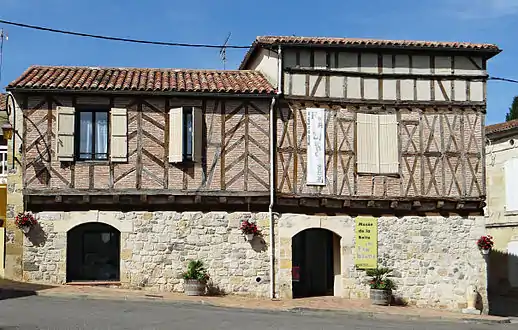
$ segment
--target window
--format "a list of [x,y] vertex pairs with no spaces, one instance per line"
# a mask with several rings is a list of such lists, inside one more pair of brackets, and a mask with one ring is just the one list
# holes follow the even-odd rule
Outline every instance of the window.
[[76,153],[78,160],[108,160],[108,141],[109,137],[108,132],[108,113],[107,109],[102,111],[78,111],[77,129],[79,134],[75,135],[79,138],[76,143],[77,152]]
[[517,175],[518,171],[518,158],[513,158],[506,161],[504,165],[505,185],[505,212],[518,212],[518,200],[517,196],[518,188],[516,184]]
[[183,126],[183,144],[182,148],[183,152],[183,159],[187,161],[192,161],[193,157],[192,158],[193,152],[193,107],[184,107],[182,112],[183,118],[182,122]]
[[184,106],[170,109],[169,114],[169,162],[173,163],[190,162],[201,162],[202,156],[203,126],[203,116],[202,109],[191,106]]
[[8,172],[8,162],[7,155],[8,147],[5,145],[1,145],[0,148],[0,176],[7,176]]
[[357,155],[357,172],[367,174],[399,174],[399,151],[398,126],[397,119],[395,114],[381,114],[383,115],[358,113],[357,116],[357,145],[356,149]]

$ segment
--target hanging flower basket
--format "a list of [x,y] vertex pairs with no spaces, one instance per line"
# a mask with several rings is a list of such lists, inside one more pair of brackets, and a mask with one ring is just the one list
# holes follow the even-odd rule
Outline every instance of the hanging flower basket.
[[16,216],[15,221],[15,225],[22,230],[23,233],[27,234],[32,228],[34,226],[38,223],[37,222],[34,216],[31,212],[21,212]]
[[244,220],[241,224],[240,229],[245,236],[246,240],[248,241],[252,241],[254,237],[258,234],[259,234],[259,231],[255,222],[249,222],[248,220]]
[[487,236],[481,236],[477,241],[477,245],[479,249],[482,253],[484,255],[488,255],[490,252],[494,244],[493,239],[494,238],[490,235],[485,235]]

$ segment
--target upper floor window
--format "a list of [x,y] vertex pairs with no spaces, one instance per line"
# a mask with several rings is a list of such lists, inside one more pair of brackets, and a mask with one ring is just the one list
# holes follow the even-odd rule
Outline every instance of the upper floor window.
[[8,149],[7,145],[0,145],[0,176],[7,176],[8,174],[8,157],[7,159],[8,153]]
[[76,141],[77,145],[77,151],[76,155],[78,160],[108,160],[108,141],[109,137],[108,132],[108,110],[90,111],[78,111],[78,117],[77,124],[78,132]]
[[183,153],[183,159],[188,161],[192,161],[193,149],[193,109],[192,107],[183,107],[183,120],[182,124],[183,126],[182,130],[183,134],[183,147],[182,145]]
[[57,122],[56,155],[58,160],[64,162],[97,160],[98,161],[109,161],[119,163],[128,161],[127,108],[78,108],[67,106],[57,106]]
[[203,118],[202,109],[191,106],[184,106],[177,108],[173,108],[169,110],[169,161],[173,163],[190,162],[200,162],[202,157],[201,153],[203,137]]
[[399,174],[399,135],[397,118],[395,114],[373,114],[357,113],[357,172],[361,174]]

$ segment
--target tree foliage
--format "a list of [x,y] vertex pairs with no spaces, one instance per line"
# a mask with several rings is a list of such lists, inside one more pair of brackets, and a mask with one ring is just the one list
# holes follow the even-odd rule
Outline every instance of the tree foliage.
[[515,96],[512,103],[511,108],[510,106],[509,111],[506,115],[506,121],[508,121],[518,119],[518,96]]

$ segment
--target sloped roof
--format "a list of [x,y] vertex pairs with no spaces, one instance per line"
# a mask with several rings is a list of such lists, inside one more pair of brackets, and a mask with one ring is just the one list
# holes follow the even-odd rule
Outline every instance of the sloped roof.
[[495,124],[486,126],[485,130],[487,135],[498,133],[502,133],[508,131],[512,129],[518,128],[518,119],[517,119],[509,121]]
[[172,69],[126,68],[77,67],[57,66],[31,66],[19,77],[8,85],[7,89],[44,90],[97,91],[131,91],[154,92],[197,92],[251,94],[269,94],[274,92],[274,88],[260,72],[248,70],[206,70]]
[[495,55],[501,51],[497,45],[491,44],[460,42],[425,41],[411,40],[393,40],[373,39],[351,38],[323,37],[281,36],[258,36],[252,45],[241,64],[239,68],[244,68],[249,59],[258,47],[266,45],[288,45],[339,46],[345,46],[361,48],[381,48],[404,49],[441,50],[447,51],[460,50],[482,52],[491,53]]

